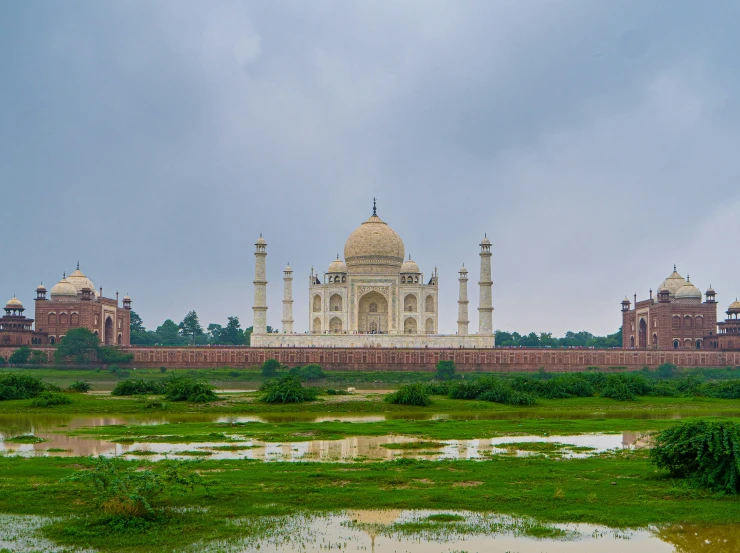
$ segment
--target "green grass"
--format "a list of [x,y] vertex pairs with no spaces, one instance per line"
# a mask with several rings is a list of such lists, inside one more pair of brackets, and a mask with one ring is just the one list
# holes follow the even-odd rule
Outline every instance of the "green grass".
[[[93,547],[105,551],[173,551],[199,540],[228,539],[242,531],[227,522],[235,517],[259,517],[305,512],[318,513],[346,509],[402,509],[465,510],[532,516],[544,522],[587,522],[617,526],[640,526],[673,523],[715,523],[740,524],[740,504],[734,499],[689,487],[684,481],[669,478],[654,469],[643,452],[625,451],[613,455],[566,461],[541,458],[496,458],[483,462],[463,461],[437,462],[408,460],[365,464],[267,463],[244,461],[200,461],[197,466],[208,487],[186,495],[164,496],[165,506],[184,508],[203,508],[197,513],[177,515],[142,532],[111,532],[109,527],[96,523],[89,493],[80,485],[63,483],[59,480],[88,465],[85,459],[36,458],[32,460],[0,457],[0,512],[74,518],[58,522],[46,532],[49,537],[64,544]],[[127,462],[147,466],[145,461]]]
[[46,442],[47,440],[43,438],[32,435],[22,435],[11,438],[4,440],[9,443],[26,444],[34,444]]
[[432,441],[425,441],[420,441],[414,442],[396,443],[380,444],[380,446],[388,449],[399,450],[412,450],[434,448],[442,448],[445,444],[440,442]]

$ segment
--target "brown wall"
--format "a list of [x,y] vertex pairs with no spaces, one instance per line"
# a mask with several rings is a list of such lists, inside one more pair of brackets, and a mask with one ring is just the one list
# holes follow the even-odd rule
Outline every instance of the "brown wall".
[[[740,366],[740,351],[728,352],[701,350],[666,350],[576,349],[568,350],[546,349],[387,349],[357,348],[347,349],[297,348],[205,347],[128,347],[121,350],[135,354],[132,367],[200,368],[233,367],[252,367],[260,365],[265,359],[274,358],[287,366],[298,366],[316,362],[326,369],[365,370],[432,370],[440,359],[453,360],[460,371],[536,371],[541,367],[553,371],[579,371],[588,367],[640,369],[646,366],[654,368],[666,362],[685,367],[715,367]],[[8,358],[13,348],[0,348],[0,356]],[[51,358],[54,348],[38,347],[48,352]]]

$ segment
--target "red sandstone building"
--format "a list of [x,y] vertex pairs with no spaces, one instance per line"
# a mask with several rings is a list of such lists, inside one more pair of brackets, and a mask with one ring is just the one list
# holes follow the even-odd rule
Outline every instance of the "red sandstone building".
[[724,322],[717,323],[717,307],[715,291],[710,287],[704,295],[688,278],[684,279],[676,270],[674,265],[674,271],[658,288],[657,298],[653,298],[652,289],[648,300],[637,301],[636,294],[634,308],[627,296],[622,302],[622,325],[623,349],[718,349],[727,350],[740,349],[740,321],[737,316],[740,311],[740,303],[734,302],[727,311],[728,319]]
[[80,271],[79,266],[71,275],[65,277],[52,287],[49,298],[47,298],[47,290],[42,284],[36,289],[35,310],[35,330],[30,329],[34,320],[23,316],[24,309],[20,301],[14,298],[9,301],[5,309],[6,315],[0,319],[0,345],[11,345],[54,344],[64,337],[71,328],[86,328],[98,336],[103,344],[126,346],[130,345],[130,321],[131,299],[127,296],[123,298],[123,306],[119,307],[118,293],[115,299],[103,297],[101,288],[97,292],[92,282]]

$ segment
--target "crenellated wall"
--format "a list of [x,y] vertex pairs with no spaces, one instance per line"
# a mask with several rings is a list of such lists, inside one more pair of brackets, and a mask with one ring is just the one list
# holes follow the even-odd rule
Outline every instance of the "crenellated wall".
[[[232,367],[255,367],[272,357],[289,367],[316,363],[328,370],[433,370],[439,360],[453,360],[460,371],[495,371],[500,372],[537,371],[541,366],[550,371],[579,371],[591,367],[616,370],[624,369],[637,370],[647,367],[654,368],[666,362],[682,367],[715,367],[740,366],[740,351],[675,350],[569,349],[500,349],[374,348],[258,348],[237,346],[239,347],[129,347],[120,349],[134,354],[133,367],[201,368]],[[0,347],[0,356],[8,359],[14,348]],[[38,347],[46,352],[51,360],[54,349],[49,347]]]

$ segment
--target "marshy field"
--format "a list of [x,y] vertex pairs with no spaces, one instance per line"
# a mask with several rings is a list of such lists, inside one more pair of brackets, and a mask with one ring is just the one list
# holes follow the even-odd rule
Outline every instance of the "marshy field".
[[327,373],[311,366],[289,370],[204,369],[199,371],[132,369],[0,368],[0,551],[250,552],[279,551],[488,551],[727,552],[740,550],[740,436],[740,368],[713,370],[662,367],[658,370],[615,374],[596,370],[564,376],[544,371],[528,375],[456,374],[453,366],[437,373]]

